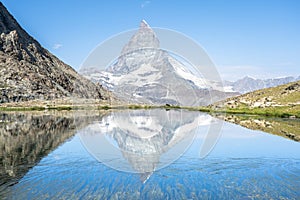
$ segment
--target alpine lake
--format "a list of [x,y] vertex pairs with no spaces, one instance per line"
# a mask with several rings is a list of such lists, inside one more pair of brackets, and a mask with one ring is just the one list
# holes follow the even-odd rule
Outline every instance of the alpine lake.
[[52,111],[0,112],[0,199],[135,199],[300,199],[300,119],[269,118],[260,116],[234,115],[210,115],[205,113],[180,109],[130,109],[128,110],[68,111]]

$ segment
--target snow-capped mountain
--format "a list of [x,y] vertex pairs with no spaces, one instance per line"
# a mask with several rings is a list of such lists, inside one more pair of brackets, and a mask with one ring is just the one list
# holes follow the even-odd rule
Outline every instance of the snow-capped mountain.
[[190,106],[208,105],[214,102],[237,94],[232,92],[224,92],[221,83],[213,82],[196,76],[181,62],[167,52],[159,48],[159,41],[154,32],[144,20],[143,20],[138,31],[133,35],[129,42],[125,45],[117,62],[104,71],[100,71],[96,69],[85,68],[80,72],[87,78],[95,82],[100,82],[103,86],[112,91],[120,98],[131,103],[141,103],[161,105],[166,104]]
[[300,76],[298,77],[292,77],[292,76],[276,78],[268,79],[258,79],[251,77],[247,76],[234,82],[226,81],[222,84],[224,84],[224,88],[227,88],[228,91],[238,92],[243,94],[249,92],[265,88],[274,87],[280,85],[286,84],[292,82],[300,80]]

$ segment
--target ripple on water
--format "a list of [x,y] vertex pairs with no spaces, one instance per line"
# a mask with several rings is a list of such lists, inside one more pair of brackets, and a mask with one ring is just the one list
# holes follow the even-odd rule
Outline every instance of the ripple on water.
[[4,195],[11,199],[25,199],[29,198],[45,199],[49,198],[58,199],[81,199],[85,198],[100,199],[171,199],[224,198],[252,199],[259,198],[282,198],[297,199],[300,195],[299,189],[300,171],[300,160],[276,159],[226,159],[222,160],[218,159],[189,159],[188,163],[181,159],[169,166],[154,173],[146,183],[142,185],[138,174],[134,174],[121,172],[108,168],[97,161],[80,158],[70,163],[67,159],[54,160],[48,159],[44,160],[30,171],[26,176],[21,179],[19,183],[9,188]]

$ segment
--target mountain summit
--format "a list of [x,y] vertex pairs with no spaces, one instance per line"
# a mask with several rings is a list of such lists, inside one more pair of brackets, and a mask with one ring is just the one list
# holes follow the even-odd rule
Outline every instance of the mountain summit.
[[50,100],[58,98],[72,97],[81,98],[106,99],[109,97],[109,93],[100,86],[99,84],[97,85],[82,77],[73,69],[61,61],[45,49],[32,37],[24,30],[7,10],[0,1],[0,103],[25,101],[37,99],[46,100]]
[[121,53],[121,55],[127,54],[133,51],[139,50],[140,49],[151,48],[158,49],[159,47],[159,41],[155,34],[155,33],[147,23],[144,19],[140,23],[139,29],[130,40],[124,47]]
[[150,28],[151,29],[147,22],[143,19],[140,24],[140,28]]
[[169,105],[192,106],[207,105],[228,96],[236,95],[236,93],[225,93],[211,82],[195,75],[189,70],[189,66],[184,65],[181,61],[168,52],[160,48],[160,42],[154,30],[143,20],[142,20],[138,29],[123,48],[116,62],[106,69],[106,71],[98,71],[93,68],[85,68],[81,72],[89,79],[102,84],[112,91],[121,99],[130,103],[136,103],[160,105],[171,104]]

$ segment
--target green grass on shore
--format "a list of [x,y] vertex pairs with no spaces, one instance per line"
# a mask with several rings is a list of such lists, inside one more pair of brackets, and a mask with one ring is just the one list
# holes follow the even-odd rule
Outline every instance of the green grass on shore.
[[209,113],[210,112],[216,112],[234,114],[244,114],[261,115],[266,116],[281,117],[286,118],[284,117],[289,117],[294,116],[292,117],[300,118],[300,106],[280,106],[282,107],[278,107],[258,108],[229,108],[221,110],[216,110],[210,109]]
[[55,107],[44,108],[46,107],[33,106],[35,107],[0,107],[0,111],[37,111],[54,110],[60,111],[65,110],[72,110],[72,107],[69,106]]
[[27,107],[0,107],[0,111],[35,111],[56,110],[60,111],[67,110],[99,110],[122,109],[152,109],[159,108],[168,110],[173,109],[183,109],[193,111],[197,111],[211,113],[218,113],[239,114],[244,114],[261,115],[266,116],[283,117],[289,117],[293,116],[300,119],[300,105],[294,106],[271,107],[267,108],[244,108],[246,107],[236,108],[213,109],[209,107],[184,107],[173,105],[164,105],[160,106],[148,105],[141,105],[135,104],[137,105],[112,105],[90,106],[74,106],[70,105],[50,107],[37,106]]

